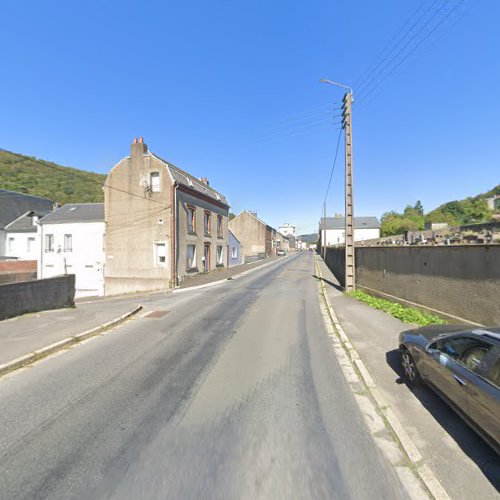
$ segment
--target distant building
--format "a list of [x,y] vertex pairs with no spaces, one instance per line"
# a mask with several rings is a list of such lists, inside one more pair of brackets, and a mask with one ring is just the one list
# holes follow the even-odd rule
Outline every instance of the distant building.
[[229,229],[240,242],[244,248],[245,256],[245,262],[250,262],[262,259],[276,254],[277,242],[277,231],[269,225],[257,217],[256,213],[245,210],[229,222]]
[[[345,244],[345,217],[327,217],[326,219],[322,219],[319,224],[320,246],[323,246],[323,242],[326,241],[326,246]],[[354,217],[354,241],[361,241],[380,237],[380,221],[375,217]],[[326,222],[326,232],[325,229],[325,220]]]
[[233,233],[229,229],[228,234],[228,266],[231,267],[244,263],[243,256],[242,247],[239,241]]
[[106,233],[106,295],[133,292],[165,289],[177,286],[186,276],[211,271],[225,266],[227,262],[228,220],[229,206],[225,197],[210,186],[206,178],[197,178],[151,152],[141,138],[132,144],[130,155],[118,162],[110,171],[104,186]]
[[487,204],[489,209],[495,211],[500,211],[500,194],[497,194],[486,199]]
[[285,236],[290,236],[295,237],[296,227],[288,223],[284,223],[283,225],[279,227],[278,231],[284,235]]
[[439,223],[437,222],[429,222],[424,224],[424,229],[426,230],[430,230],[435,231],[437,230],[448,229],[449,225],[448,223],[444,222]]
[[88,204],[66,204],[40,219],[41,255],[38,268],[38,278],[47,278],[60,275],[75,274],[75,297],[94,296],[104,296],[104,275],[105,255],[104,238],[105,228],[103,203],[90,203]]
[[28,259],[34,259],[38,258],[39,252],[39,244],[37,232],[37,218],[46,214],[52,211],[54,205],[53,201],[48,199],[24,194],[6,190],[0,190],[0,257],[6,257]]

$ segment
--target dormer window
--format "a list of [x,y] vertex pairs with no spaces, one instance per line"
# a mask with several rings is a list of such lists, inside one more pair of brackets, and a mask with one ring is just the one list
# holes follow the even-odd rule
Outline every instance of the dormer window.
[[160,192],[160,176],[159,172],[151,172],[150,175],[150,183],[151,191],[154,192]]

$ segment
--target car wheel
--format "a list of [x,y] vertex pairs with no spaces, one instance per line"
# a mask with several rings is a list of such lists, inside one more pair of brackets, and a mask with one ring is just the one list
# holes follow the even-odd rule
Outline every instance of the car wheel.
[[414,359],[410,353],[407,348],[402,347],[400,353],[401,363],[403,370],[404,377],[410,385],[417,385],[421,383],[421,378],[416,365]]

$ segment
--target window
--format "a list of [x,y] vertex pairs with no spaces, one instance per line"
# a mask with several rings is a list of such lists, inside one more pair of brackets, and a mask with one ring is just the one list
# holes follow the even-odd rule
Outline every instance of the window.
[[151,172],[150,175],[150,183],[151,191],[154,192],[160,192],[160,176],[159,172]]
[[45,252],[54,252],[54,235],[52,234],[46,234],[45,237]]
[[167,265],[167,261],[166,244],[164,243],[156,243],[154,244],[155,250],[155,265],[160,267],[164,267]]
[[235,259],[238,257],[238,250],[236,246],[232,246],[231,249],[231,256],[234,260]]
[[15,239],[13,237],[9,237],[8,240],[8,250],[9,254],[13,253],[14,251],[14,245]]
[[64,237],[64,252],[72,252],[72,235],[70,234],[65,234]]
[[210,212],[206,211],[204,213],[204,234],[208,236],[209,234],[210,236],[210,224],[211,216]]
[[486,375],[486,378],[489,380],[494,384],[499,387],[500,387],[500,358],[497,358],[494,365]]
[[187,229],[188,233],[195,233],[196,227],[196,215],[195,208],[191,206],[187,206]]
[[223,247],[219,245],[218,247],[217,245],[216,254],[217,264],[218,266],[222,266],[223,264]]
[[187,270],[191,269],[196,268],[196,246],[194,245],[187,245]]
[[217,218],[217,236],[220,238],[224,237],[223,236],[223,219],[221,215],[218,215]]
[[33,237],[28,237],[27,242],[27,252],[30,253],[34,252],[35,248],[35,238]]
[[436,342],[435,348],[475,372],[483,368],[483,361],[492,346],[489,344],[479,339],[472,337],[451,337],[453,338],[446,339]]

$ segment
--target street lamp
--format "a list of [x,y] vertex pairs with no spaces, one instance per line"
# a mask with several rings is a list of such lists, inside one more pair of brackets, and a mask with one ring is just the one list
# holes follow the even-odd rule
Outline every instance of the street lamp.
[[[330,80],[326,79],[321,79],[320,82],[323,83],[329,84],[343,88],[349,90],[349,93],[353,96],[353,90],[352,89],[352,88],[346,85],[340,83],[334,82]],[[353,102],[354,101],[353,97],[351,98]]]

